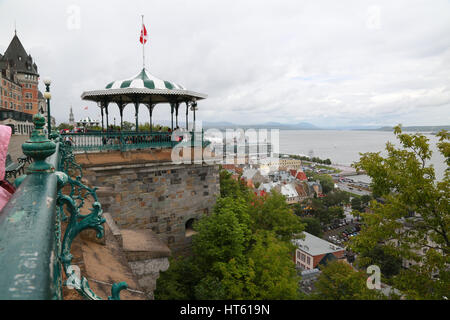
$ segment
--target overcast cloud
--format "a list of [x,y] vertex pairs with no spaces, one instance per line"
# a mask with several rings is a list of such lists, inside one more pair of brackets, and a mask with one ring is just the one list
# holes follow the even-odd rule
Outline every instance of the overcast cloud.
[[[73,106],[76,120],[88,116],[99,118],[99,110],[94,103],[80,100],[81,92],[102,88],[111,81],[128,78],[138,73],[142,65],[142,48],[139,42],[141,25],[140,14],[144,14],[150,39],[146,47],[148,70],[157,77],[179,83],[191,90],[208,94],[210,98],[199,103],[198,118],[207,121],[229,121],[241,124],[248,124],[274,121],[286,123],[309,122],[319,126],[370,125],[450,125],[450,0],[418,1],[334,1],[282,1],[218,0],[112,1],[0,0],[0,53],[4,52],[13,36],[16,20],[18,35],[26,49],[34,58],[42,78],[47,76],[52,79],[52,111],[58,122],[68,122],[69,107]],[[169,106],[163,104],[156,109],[155,120],[170,119]],[[127,106],[125,120],[134,120],[133,106]],[[141,106],[140,122],[148,121],[148,111]],[[113,107],[109,117],[119,119],[118,109]],[[78,26],[76,12],[79,8],[81,14]]]

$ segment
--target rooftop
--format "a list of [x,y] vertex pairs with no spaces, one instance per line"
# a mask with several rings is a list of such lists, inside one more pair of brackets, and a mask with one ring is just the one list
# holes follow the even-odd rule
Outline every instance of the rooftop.
[[291,241],[301,250],[313,256],[336,252],[344,250],[344,248],[335,245],[327,241],[317,237],[307,232],[303,232],[306,238],[302,239],[295,239]]
[[9,61],[12,65],[13,69],[14,69],[18,72],[36,75],[38,75],[37,67],[32,58],[26,51],[19,39],[15,34],[12,40],[4,54],[3,57],[0,57],[3,61]]

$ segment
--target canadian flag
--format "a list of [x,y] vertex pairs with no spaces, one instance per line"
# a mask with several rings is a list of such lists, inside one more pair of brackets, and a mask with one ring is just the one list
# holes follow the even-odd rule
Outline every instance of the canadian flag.
[[148,37],[146,28],[144,24],[143,23],[142,27],[140,39],[140,41],[142,44],[146,44]]

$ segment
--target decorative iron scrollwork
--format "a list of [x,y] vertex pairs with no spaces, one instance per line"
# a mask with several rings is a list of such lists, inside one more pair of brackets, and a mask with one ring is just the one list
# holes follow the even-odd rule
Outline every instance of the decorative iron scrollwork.
[[[68,222],[60,249],[60,260],[67,278],[65,285],[75,289],[81,295],[85,298],[91,300],[101,300],[101,298],[92,291],[86,278],[79,275],[73,269],[71,263],[73,257],[71,253],[71,245],[74,239],[84,230],[89,229],[93,229],[97,231],[97,238],[102,238],[104,235],[103,223],[107,220],[102,216],[103,211],[97,197],[96,192],[97,188],[90,188],[86,186],[81,182],[82,176],[81,166],[76,163],[74,156],[69,147],[60,144],[62,154],[60,166],[66,173],[66,180],[59,186],[57,202],[58,214],[58,218],[64,221],[68,218]],[[109,300],[120,300],[120,292],[128,287],[125,282],[114,283],[111,289],[111,296],[108,297]],[[93,198],[92,208],[90,208],[90,214],[86,215],[80,214],[80,209],[84,206],[86,197],[89,196]],[[68,183],[71,189],[69,196],[62,194],[62,187]],[[74,169],[79,171],[79,175],[73,180],[70,175]],[[64,206],[70,215],[66,216],[64,212]]]

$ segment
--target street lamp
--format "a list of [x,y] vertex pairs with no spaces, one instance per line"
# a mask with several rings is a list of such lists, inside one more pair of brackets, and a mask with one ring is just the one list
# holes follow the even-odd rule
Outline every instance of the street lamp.
[[46,92],[44,93],[44,97],[47,101],[47,107],[48,125],[48,136],[50,139],[51,131],[51,120],[50,103],[51,95],[50,90],[51,80],[48,78],[47,78],[43,81],[46,87]]
[[193,110],[194,122],[194,131],[196,131],[196,112],[198,109],[196,100],[193,100],[192,104],[190,109],[191,109],[192,112]]

